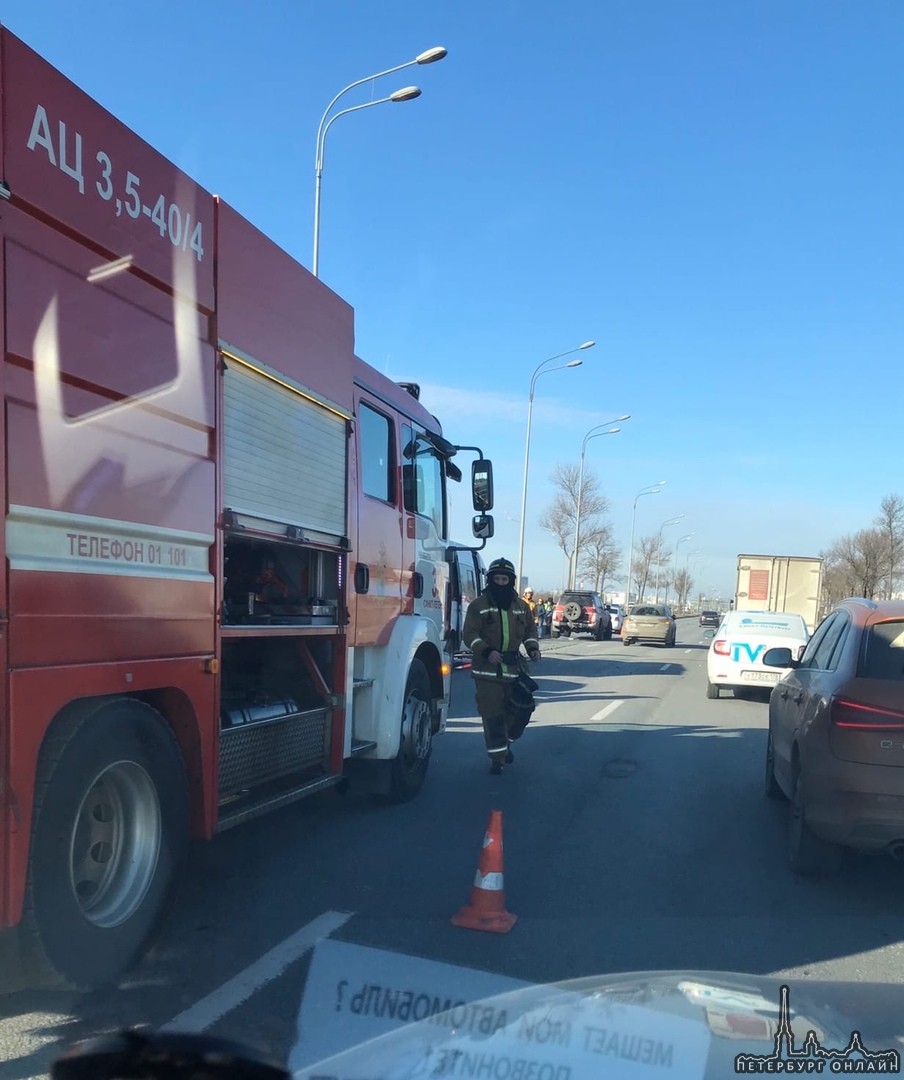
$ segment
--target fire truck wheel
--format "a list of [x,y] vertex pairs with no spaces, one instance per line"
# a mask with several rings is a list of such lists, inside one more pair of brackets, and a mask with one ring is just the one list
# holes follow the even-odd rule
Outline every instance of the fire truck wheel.
[[169,727],[157,711],[138,701],[123,699],[98,703],[65,718],[50,734],[41,754],[36,791],[26,923],[39,954],[64,979],[77,986],[99,986],[111,981],[143,953],[159,921],[188,840],[188,790],[183,756]]
[[392,764],[390,783],[390,799],[394,802],[408,801],[417,795],[425,780],[432,748],[433,721],[432,698],[429,679],[425,666],[420,660],[414,659],[409,670],[402,710],[400,751]]

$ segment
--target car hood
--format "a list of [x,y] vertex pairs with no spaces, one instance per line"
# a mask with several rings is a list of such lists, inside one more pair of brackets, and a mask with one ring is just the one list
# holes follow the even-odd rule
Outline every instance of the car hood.
[[798,1071],[899,1071],[904,1018],[904,987],[855,983],[812,982],[712,971],[671,971],[611,975],[524,988],[447,1009],[315,1063],[304,1064],[304,1046],[295,1047],[295,1075],[301,1080],[327,1076],[339,1080],[358,1080],[362,1077],[402,1080],[431,1077],[485,1077],[503,1080],[580,1080],[604,1076],[726,1078],[740,1072],[787,1072],[809,1060],[813,1065]]

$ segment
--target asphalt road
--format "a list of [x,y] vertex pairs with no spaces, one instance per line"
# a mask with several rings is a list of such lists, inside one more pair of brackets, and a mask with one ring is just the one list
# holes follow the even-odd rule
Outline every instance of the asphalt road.
[[[516,752],[516,763],[499,778],[489,775],[468,672],[455,673],[449,729],[436,743],[428,781],[418,800],[403,806],[377,806],[363,794],[330,792],[201,845],[160,940],[144,964],[112,992],[17,991],[0,996],[0,1079],[47,1075],[50,1059],[63,1043],[129,1025],[198,1025],[265,1050],[284,1061],[296,1037],[296,1021],[310,963],[306,943],[321,937],[531,983],[618,972],[672,969],[735,971],[864,984],[904,984],[904,869],[881,857],[852,857],[837,879],[810,881],[793,876],[785,860],[786,808],[762,796],[765,700],[705,699],[705,638],[694,621],[682,621],[675,648],[573,639],[548,640],[533,673],[540,683],[539,708]],[[454,928],[449,917],[467,901],[490,811],[502,810],[505,853],[505,902],[519,920],[506,936]],[[340,986],[333,1013],[345,1004]]]

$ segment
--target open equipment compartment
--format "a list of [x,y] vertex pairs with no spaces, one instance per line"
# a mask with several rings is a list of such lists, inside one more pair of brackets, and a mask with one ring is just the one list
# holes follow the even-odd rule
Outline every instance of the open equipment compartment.
[[334,781],[342,770],[345,669],[347,523],[348,417],[284,375],[278,377],[263,362],[223,348],[223,468],[221,640],[221,679],[218,788],[221,827],[280,801],[288,801],[301,790]]

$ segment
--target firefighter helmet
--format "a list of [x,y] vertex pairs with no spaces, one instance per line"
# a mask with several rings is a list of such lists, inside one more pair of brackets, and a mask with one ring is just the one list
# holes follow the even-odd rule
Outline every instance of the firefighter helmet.
[[494,575],[499,574],[506,574],[511,580],[512,585],[514,585],[516,575],[515,568],[512,562],[504,558],[500,558],[492,561],[487,571],[487,579],[491,580]]

